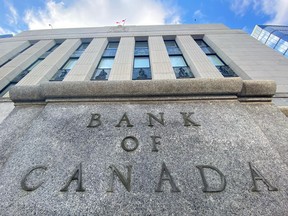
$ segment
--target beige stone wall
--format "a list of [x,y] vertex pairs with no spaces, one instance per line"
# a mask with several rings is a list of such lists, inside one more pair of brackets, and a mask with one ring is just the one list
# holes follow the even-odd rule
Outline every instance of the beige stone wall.
[[16,42],[4,43],[0,43],[0,65],[1,65],[14,56],[18,53],[20,52],[29,46],[31,46],[30,45],[29,41],[14,41]]
[[182,36],[178,36],[176,37],[176,41],[183,54],[184,57],[192,72],[196,78],[219,78],[223,77],[221,73],[219,73],[218,69],[212,64],[205,54],[191,36],[192,35],[184,35]]
[[13,79],[21,72],[26,69],[42,55],[54,45],[54,41],[52,40],[43,40],[38,42],[31,47],[20,54],[2,67],[0,69],[0,89],[4,88],[9,82]]
[[266,80],[275,80],[277,84],[277,92],[288,92],[288,61],[285,57],[268,47],[262,44],[258,41],[252,37],[243,32],[238,34],[208,34],[204,36],[204,40],[210,45],[219,56],[222,59],[243,79]]
[[76,64],[72,69],[66,76],[63,81],[85,81],[83,80],[89,81],[92,76],[101,58],[102,54],[106,47],[108,42],[107,38],[94,38],[84,52],[80,57]]
[[120,41],[114,61],[112,68],[110,73],[109,80],[131,80],[132,78],[133,65],[134,53],[135,40],[134,37],[122,37]]
[[81,39],[70,39],[66,40],[57,48],[40,63],[26,76],[16,85],[34,85],[38,84],[42,82],[49,81],[52,77],[63,65],[69,58],[75,50],[79,47],[81,43]]
[[166,48],[165,44],[163,40],[162,36],[152,36],[151,38],[150,36],[148,40],[149,44],[149,52],[152,77],[152,79],[158,80],[161,79],[176,79],[176,77],[171,64]]

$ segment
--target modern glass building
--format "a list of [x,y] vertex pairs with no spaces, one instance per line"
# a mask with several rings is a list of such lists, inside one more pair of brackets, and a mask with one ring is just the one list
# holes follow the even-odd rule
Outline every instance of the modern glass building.
[[275,49],[286,57],[288,57],[288,26],[268,25],[256,25],[251,35],[255,38],[273,49]]

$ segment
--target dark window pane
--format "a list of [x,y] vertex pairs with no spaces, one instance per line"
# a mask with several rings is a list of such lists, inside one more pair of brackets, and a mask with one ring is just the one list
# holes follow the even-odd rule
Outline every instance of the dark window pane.
[[25,70],[23,71],[15,77],[12,81],[13,82],[17,83],[23,78],[31,71],[29,70]]
[[71,69],[60,69],[52,78],[50,81],[62,81],[66,75],[67,75],[70,70]]
[[188,78],[194,78],[194,77],[189,67],[185,66],[187,67],[173,67],[173,69],[177,79]]
[[110,74],[111,69],[96,69],[96,70],[93,75],[91,79],[92,80],[108,80],[108,78]]
[[224,66],[216,66],[217,68],[221,73],[224,77],[238,77],[236,73],[228,66],[226,65],[222,65]]
[[82,43],[78,49],[76,50],[79,51],[86,51],[84,50],[88,47],[89,43]]
[[135,56],[148,56],[149,54],[149,49],[147,48],[135,48],[134,53]]
[[118,48],[119,42],[109,42],[106,49],[117,49]]
[[135,45],[134,56],[148,56],[149,54],[148,42],[146,41],[142,41],[140,42],[136,42]]
[[173,47],[171,48],[175,47],[178,47],[175,41],[171,40],[173,41],[164,41],[166,47]]
[[135,48],[148,48],[148,42],[146,41],[139,41],[135,42]]
[[115,57],[117,50],[118,49],[106,49],[104,52],[102,57]]
[[11,82],[6,86],[4,86],[6,87],[1,90],[3,91],[0,91],[0,97],[3,97],[11,88],[17,84],[18,83],[12,82]]
[[133,73],[132,79],[135,80],[141,80],[152,79],[151,75],[151,71],[150,68],[134,68]]
[[167,51],[169,55],[181,55],[182,53],[178,47],[166,47]]

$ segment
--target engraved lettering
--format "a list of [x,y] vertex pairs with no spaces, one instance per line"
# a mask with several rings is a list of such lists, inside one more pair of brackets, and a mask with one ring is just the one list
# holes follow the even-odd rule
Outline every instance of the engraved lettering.
[[[199,166],[195,166],[199,169],[201,177],[203,182],[204,188],[203,187],[203,192],[219,192],[224,191],[224,190],[226,186],[226,179],[222,172],[217,168],[213,166],[207,165],[197,165]],[[205,167],[207,169],[211,169],[217,172],[219,175],[221,179],[221,183],[219,187],[219,188],[214,189],[209,187],[209,185],[208,185],[204,171]]]
[[71,182],[75,180],[76,182],[77,180],[77,186],[76,191],[79,192],[84,192],[85,190],[82,185],[82,163],[80,163],[78,167],[76,169],[73,174],[68,181],[64,187],[59,191],[64,192],[68,191],[68,187],[70,186]]
[[28,171],[26,175],[22,178],[21,183],[21,188],[26,191],[33,191],[40,187],[44,182],[41,182],[35,186],[27,186],[26,182],[29,175],[35,170],[40,169],[47,170],[47,167],[43,166],[37,166],[33,167],[29,170]]
[[163,161],[162,165],[160,177],[157,187],[155,191],[156,192],[163,192],[161,188],[162,188],[162,185],[163,181],[169,181],[169,182],[171,186],[171,192],[180,192],[180,190],[179,190],[174,182],[174,181],[169,171],[164,162]]
[[153,119],[162,125],[165,126],[164,123],[165,125],[164,120],[164,115],[163,117],[164,113],[160,112],[162,113],[158,113],[160,114],[160,119],[157,118],[157,117],[150,113],[147,113],[149,117],[149,125],[147,126],[151,127],[155,126],[152,124],[152,119]]
[[181,116],[182,115],[184,122],[184,126],[188,127],[189,126],[193,125],[194,126],[201,126],[201,125],[193,120],[190,119],[190,117],[193,113],[194,115],[194,112],[190,112],[189,111],[188,116],[186,112],[180,112]]
[[[136,150],[138,148],[139,144],[138,139],[133,136],[130,136],[126,137],[122,140],[121,145],[121,146],[125,151],[130,152]],[[127,142],[129,142],[129,140],[133,141],[134,145],[135,143],[134,147],[130,148],[128,147]]]
[[101,125],[102,123],[100,120],[101,115],[97,113],[93,113],[92,115],[91,113],[91,119],[87,127],[97,127]]
[[161,144],[160,141],[155,140],[157,139],[161,139],[161,137],[159,136],[151,136],[152,140],[152,152],[158,152],[158,150],[156,146],[156,145],[160,145]]
[[121,172],[113,165],[112,165],[108,167],[113,171],[111,172],[109,188],[107,191],[108,192],[114,192],[114,179],[115,175],[117,175],[119,179],[129,193],[131,190],[131,173],[132,165],[125,166],[127,167],[127,178],[125,178]]
[[126,113],[124,113],[124,114],[119,122],[115,127],[121,127],[121,124],[124,120],[126,123],[128,128],[129,127],[133,127],[133,126],[130,122],[128,117]]
[[253,182],[253,188],[252,186],[251,191],[255,192],[259,192],[260,191],[257,186],[256,180],[261,180],[267,187],[269,191],[278,191],[278,189],[270,184],[268,180],[266,180],[262,174],[255,168],[255,165],[254,167],[250,161],[249,164],[250,169]]

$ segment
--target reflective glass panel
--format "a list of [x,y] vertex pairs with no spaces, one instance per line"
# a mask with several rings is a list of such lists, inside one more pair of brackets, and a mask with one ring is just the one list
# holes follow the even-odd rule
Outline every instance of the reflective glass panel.
[[146,41],[136,41],[135,43],[135,47],[138,48],[148,48],[148,42]]
[[66,63],[62,68],[62,69],[66,69],[71,70],[74,66],[78,60],[78,57],[77,59],[75,58],[71,59],[69,59]]
[[177,47],[177,45],[175,41],[164,41],[167,48],[168,47]]
[[91,79],[92,80],[108,80],[108,79],[111,69],[96,69],[96,70]]
[[108,68],[112,68],[113,62],[114,62],[114,58],[102,58],[98,66],[98,68],[103,69]]
[[207,55],[207,56],[212,63],[216,66],[222,66],[225,64],[217,57],[219,56],[213,55]]
[[189,67],[185,66],[187,67],[183,66],[185,67],[173,67],[173,69],[177,79],[190,78],[194,78],[194,77]]
[[183,57],[181,56],[169,56],[172,66],[173,67],[183,67],[187,66],[185,61]]
[[0,91],[0,97],[3,97],[11,88],[17,84],[18,83],[10,82],[7,86],[6,85],[4,89],[1,90],[3,91]]
[[148,68],[150,67],[149,58],[147,57],[135,57],[134,60],[134,68]]
[[288,48],[288,42],[285,41],[281,39],[280,40],[276,46],[275,49],[281,53],[284,54]]
[[109,42],[106,49],[117,49],[118,48],[119,42]]
[[145,80],[153,78],[151,76],[151,72],[150,68],[134,68],[133,71],[132,79],[135,80]]
[[82,43],[78,49],[76,50],[79,51],[83,51],[88,47],[89,43]]
[[31,65],[30,64],[29,68],[26,69],[29,71],[30,71],[35,67],[41,62],[45,59],[39,59]]

